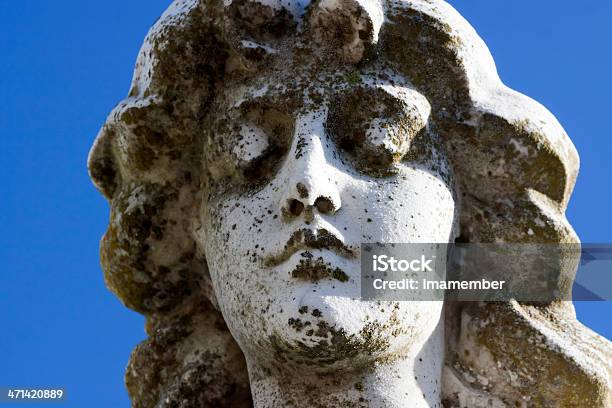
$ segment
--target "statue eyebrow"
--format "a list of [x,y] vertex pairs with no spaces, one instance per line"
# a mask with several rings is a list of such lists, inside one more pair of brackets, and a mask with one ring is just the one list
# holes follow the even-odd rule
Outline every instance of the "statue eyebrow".
[[266,95],[269,91],[269,87],[266,83],[265,85],[257,87],[258,88],[252,87],[248,87],[245,91],[244,89],[244,94],[239,97],[235,99],[232,98],[228,101],[231,108],[238,108],[245,103],[267,96]]
[[256,108],[268,108],[275,107],[279,105],[279,101],[272,97],[268,95],[261,96],[257,96],[252,98],[247,98],[236,108],[242,111],[248,110]]
[[221,104],[219,112],[217,115],[226,115],[235,117],[246,117],[246,114],[255,109],[269,107],[271,108],[276,106],[276,104],[272,103],[270,98],[264,95],[265,96],[254,96],[256,97],[249,96],[245,97],[241,97],[239,101],[234,103],[229,103],[225,109],[223,108],[223,104]]
[[230,108],[237,108],[245,104],[266,103],[272,106],[276,105],[281,106],[292,100],[297,96],[294,91],[281,84],[272,84],[266,83],[264,84],[255,84],[242,89],[242,94],[237,97],[230,97],[227,102]]
[[[411,93],[414,92],[420,95],[420,93],[412,88],[400,85],[391,84],[371,83],[366,83],[359,84],[359,85],[338,91],[336,92],[340,96],[347,95],[354,92],[361,91],[368,94],[368,96],[376,94],[382,95],[386,101],[390,100],[394,103],[399,103],[403,105],[408,104],[415,99]],[[406,96],[406,100],[402,96],[402,94]],[[384,101],[379,99],[384,105]],[[395,88],[398,90],[394,92]]]
[[261,109],[274,109],[289,115],[294,114],[303,104],[302,100],[293,95],[286,93],[274,92],[267,94],[244,98],[238,106],[234,105],[231,110],[243,114],[250,110]]

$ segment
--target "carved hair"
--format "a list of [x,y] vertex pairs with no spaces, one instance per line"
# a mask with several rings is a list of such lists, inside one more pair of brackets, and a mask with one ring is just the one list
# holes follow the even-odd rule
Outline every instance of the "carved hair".
[[[378,3],[372,0],[317,1],[308,8],[305,27],[296,26],[292,11],[252,1],[236,0],[229,6],[206,0],[176,0],[150,31],[139,54],[129,96],[112,111],[97,138],[89,156],[90,178],[111,203],[110,225],[101,243],[101,258],[107,285],[127,306],[147,316],[148,339],[134,351],[125,377],[134,406],[249,406],[250,398],[244,358],[223,323],[207,276],[205,258],[193,239],[202,195],[204,134],[213,102],[226,81],[255,73],[274,56],[263,46],[245,45],[241,37],[263,43],[285,37],[308,36],[315,45],[333,44],[342,63],[362,67],[381,59],[410,80],[432,105],[432,127],[444,142],[456,180],[459,195],[461,240],[473,242],[579,242],[564,214],[578,171],[578,154],[556,119],[537,102],[504,86],[499,78],[489,51],[470,25],[444,1],[409,0]],[[565,401],[563,406],[603,406],[609,396],[604,375],[610,370],[589,348],[605,355],[603,340],[577,323],[570,303],[531,306],[509,303],[447,305],[446,327],[449,333],[443,389],[447,406],[487,400],[515,404],[527,394],[535,406],[549,406],[547,401]],[[571,287],[573,268],[558,268],[558,283],[564,289]],[[484,372],[495,381],[466,383],[466,375],[476,378]]]

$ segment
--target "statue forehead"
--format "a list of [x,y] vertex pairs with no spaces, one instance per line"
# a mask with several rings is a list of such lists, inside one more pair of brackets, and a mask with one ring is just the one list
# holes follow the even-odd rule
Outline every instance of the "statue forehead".
[[[275,10],[280,10],[284,9],[290,12],[291,14],[296,20],[301,18],[305,12],[306,8],[314,1],[308,0],[246,0],[240,2],[246,2],[255,3],[270,7]],[[236,0],[224,0],[223,3],[226,8],[237,2]]]
[[[286,71],[262,72],[257,75],[226,86],[220,94],[220,101],[228,107],[237,108],[247,102],[264,101],[283,103],[291,102],[298,107],[324,104],[336,97],[341,97],[357,91],[374,96],[395,100],[403,104],[413,105],[420,110],[429,112],[431,108],[428,99],[421,93],[403,76],[389,69],[379,68],[367,70],[358,70],[353,67],[348,67],[340,70],[336,67],[329,70],[318,70],[313,64],[309,64],[296,73]],[[309,69],[317,71],[314,75],[310,73]]]

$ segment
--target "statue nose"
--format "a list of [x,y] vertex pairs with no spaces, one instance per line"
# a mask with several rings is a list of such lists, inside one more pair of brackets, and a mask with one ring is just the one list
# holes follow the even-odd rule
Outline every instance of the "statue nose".
[[341,208],[341,201],[338,188],[333,179],[334,167],[327,161],[325,147],[319,137],[315,135],[308,138],[307,143],[302,143],[299,155],[293,156],[297,158],[288,169],[289,173],[289,178],[286,193],[283,201],[281,210],[284,216],[289,219],[305,216],[307,222],[316,213],[327,215],[334,215]]
[[315,210],[322,214],[330,215],[335,213],[340,207],[340,202],[331,197],[320,195],[312,201],[310,199],[310,194],[307,187],[302,183],[297,183],[296,188],[298,198],[288,198],[283,213],[289,217],[299,217],[302,213]]

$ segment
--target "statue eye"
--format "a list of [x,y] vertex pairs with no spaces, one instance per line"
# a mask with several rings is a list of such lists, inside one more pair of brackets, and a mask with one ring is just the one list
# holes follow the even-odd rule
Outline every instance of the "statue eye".
[[344,155],[359,171],[374,176],[381,177],[393,174],[396,164],[405,157],[415,136],[424,128],[425,123],[417,107],[413,106],[381,89],[371,89],[359,88],[339,98],[331,105],[326,125],[326,129]]
[[265,130],[256,124],[248,122],[244,123],[241,123],[237,129],[238,131],[238,135],[237,140],[232,149],[232,155],[235,156],[238,161],[248,163],[263,155],[269,146],[268,136]]
[[293,130],[293,119],[290,115],[274,107],[268,106],[246,106],[241,109],[242,118],[239,122],[237,139],[232,154],[237,159],[241,177],[249,184],[258,185],[271,177],[287,152]]
[[279,103],[262,98],[257,99],[244,102],[237,107],[229,108],[220,104],[217,111],[222,114],[217,114],[206,135],[204,146],[204,163],[211,182],[215,183],[219,188],[230,190],[258,188],[272,177],[277,170],[289,148],[294,126],[293,115],[278,107]]

